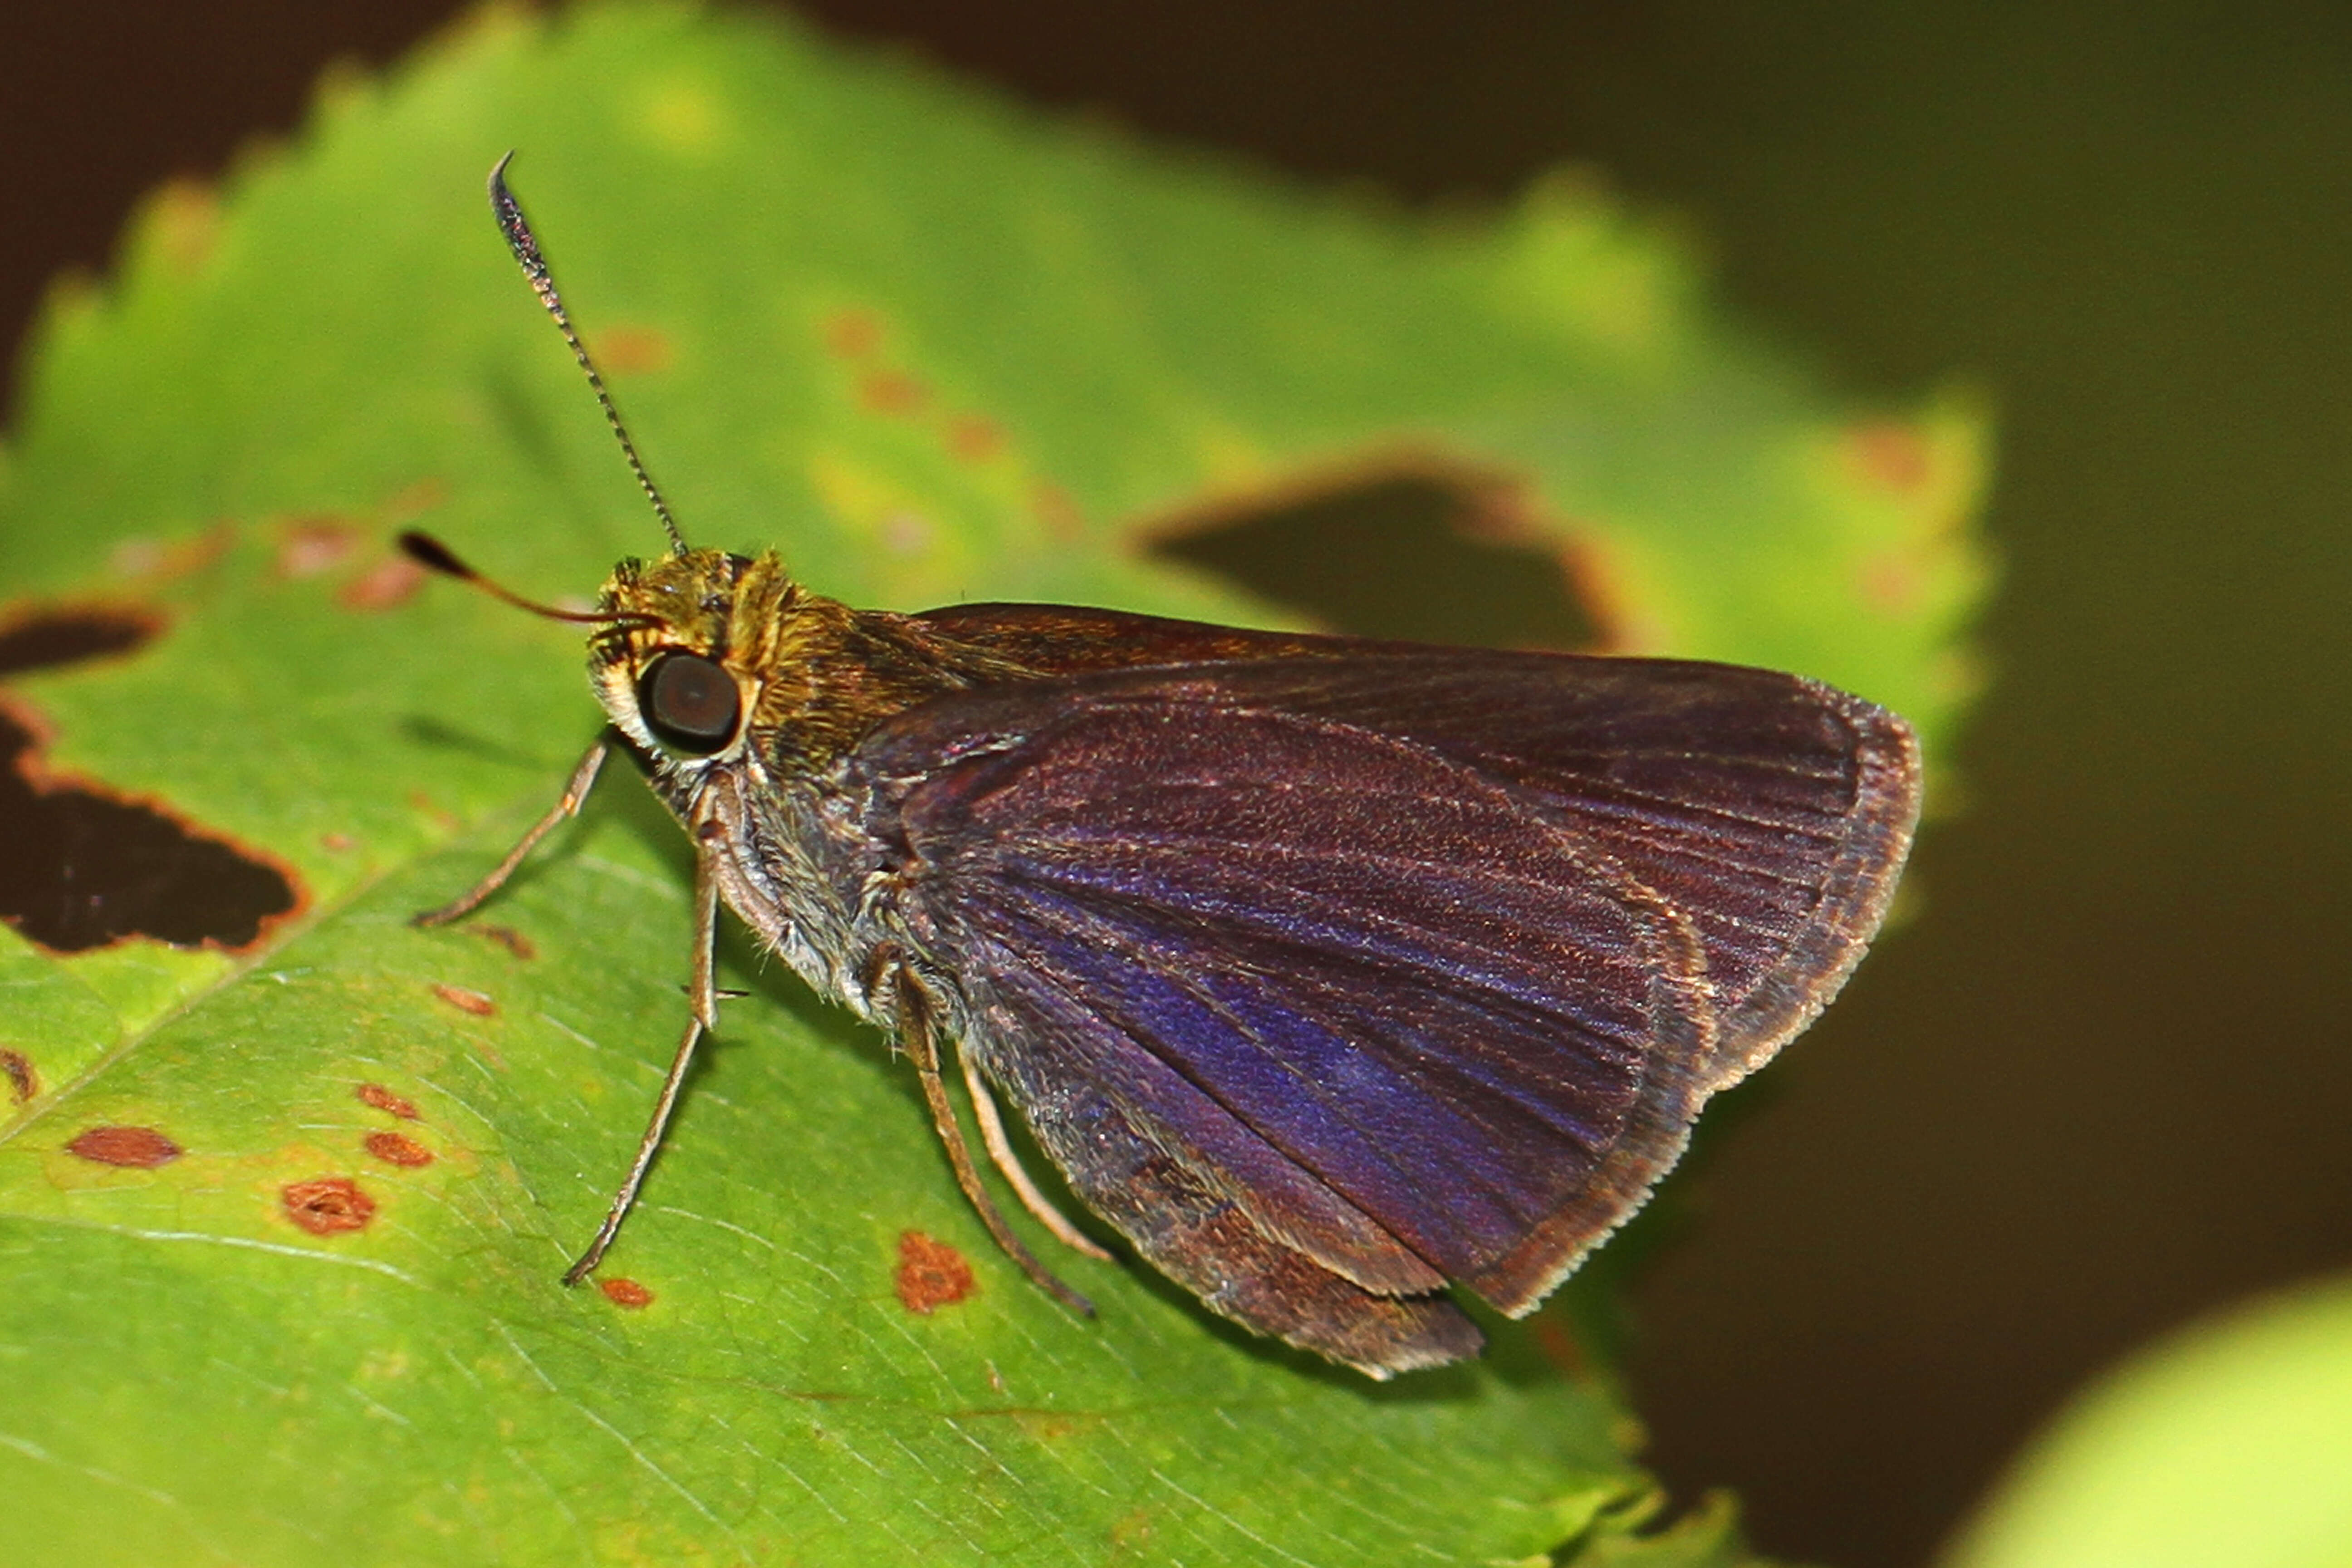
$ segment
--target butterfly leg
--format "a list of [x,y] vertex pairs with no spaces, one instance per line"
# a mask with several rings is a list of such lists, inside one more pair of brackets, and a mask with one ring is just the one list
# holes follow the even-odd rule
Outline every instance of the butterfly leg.
[[413,916],[411,923],[424,928],[449,923],[471,912],[501,887],[544,837],[564,820],[577,814],[593,786],[608,751],[608,743],[600,738],[581,759],[557,804],[532,826],[504,859],[469,891],[447,905]]
[[1065,1245],[1098,1260],[1112,1261],[1112,1255],[1078,1229],[1035,1185],[1010,1144],[999,1110],[989,1087],[969,1054],[959,1049],[958,1056],[985,1146],[993,1163],[1031,1214]]
[[716,1026],[719,993],[715,984],[715,941],[719,896],[711,825],[707,825],[698,849],[695,891],[695,936],[689,1016],[634,1160],[603,1222],[586,1250],[562,1277],[565,1285],[575,1285],[597,1267],[629,1212],[659,1147],[700,1037]]
[[915,1062],[928,1107],[960,1186],[999,1247],[1042,1289],[1080,1316],[1094,1316],[1093,1303],[1047,1269],[1011,1228],[981,1181],[944,1081],[938,1052],[936,1012],[920,984],[901,964],[894,967],[889,977],[897,996],[895,1012],[901,1045]]

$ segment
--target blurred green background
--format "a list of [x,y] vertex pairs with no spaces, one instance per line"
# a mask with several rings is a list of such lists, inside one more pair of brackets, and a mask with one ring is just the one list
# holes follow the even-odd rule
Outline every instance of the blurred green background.
[[[1960,747],[1967,808],[1932,829],[1916,863],[1922,909],[1682,1184],[1688,1224],[1635,1281],[1637,1398],[1653,1428],[1652,1459],[1683,1494],[1737,1485],[1765,1550],[1859,1568],[1917,1564],[2066,1392],[2130,1346],[2217,1303],[2352,1264],[2352,7],[2069,1],[2031,8],[1929,3],[1430,4],[1241,0],[1100,6],[1070,0],[829,0],[805,8],[845,36],[909,48],[1028,97],[1318,180],[1366,184],[1409,202],[1479,205],[1561,161],[1588,164],[1643,206],[1682,214],[1737,313],[1852,392],[1908,395],[1958,375],[1998,408],[2001,446],[1990,526],[2005,570],[1985,631],[1993,683]],[[0,338],[19,338],[53,272],[99,267],[138,195],[171,175],[215,174],[247,137],[290,132],[330,61],[384,62],[461,9],[442,0],[331,7],[286,0],[202,7],[103,2],[12,9],[0,58]]]

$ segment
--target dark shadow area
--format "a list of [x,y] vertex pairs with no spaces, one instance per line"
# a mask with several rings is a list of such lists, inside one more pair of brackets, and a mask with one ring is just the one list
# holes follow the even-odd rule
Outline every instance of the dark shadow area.
[[[549,805],[552,805],[572,765],[578,762],[578,757],[560,760],[517,748],[502,739],[429,714],[409,714],[398,720],[398,728],[404,738],[420,745],[511,766],[520,771],[546,773],[551,781],[548,789]],[[583,729],[581,747],[583,752],[595,736]]]
[[1593,618],[1574,598],[1565,564],[1557,554],[1510,539],[1511,521],[1492,490],[1433,474],[1374,476],[1300,497],[1270,499],[1261,507],[1233,507],[1191,529],[1179,522],[1153,542],[1153,553],[1217,574],[1256,595],[1332,630],[1379,638],[1550,649],[1589,648],[1600,640]]

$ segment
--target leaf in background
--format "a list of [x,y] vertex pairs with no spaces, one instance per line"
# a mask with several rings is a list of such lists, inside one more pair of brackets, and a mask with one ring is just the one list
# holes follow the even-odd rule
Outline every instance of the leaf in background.
[[[1420,222],[1136,151],[743,16],[615,5],[543,23],[492,11],[380,85],[337,84],[298,147],[250,157],[219,191],[175,186],[151,203],[107,289],[59,294],[30,357],[22,424],[0,465],[0,600],[26,614],[152,616],[163,630],[140,649],[8,676],[5,712],[32,741],[20,778],[131,807],[287,876],[296,911],[206,947],[134,940],[72,954],[0,936],[0,1047],[21,1058],[26,1102],[0,1134],[0,1556],[47,1563],[893,1562],[1480,1563],[1546,1552],[1638,1493],[1620,1409],[1597,1377],[1553,1370],[1566,1331],[1506,1330],[1486,1363],[1377,1386],[1235,1333],[1149,1273],[1060,1258],[1102,1317],[1076,1323],[1002,1262],[955,1191],[907,1074],[879,1040],[735,941],[732,1003],[609,1274],[621,1298],[555,1284],[625,1160],[679,1022],[688,926],[680,835],[624,775],[474,923],[423,933],[404,920],[468,884],[544,805],[595,727],[574,637],[408,573],[387,541],[423,525],[527,593],[579,594],[660,538],[485,216],[481,175],[504,150],[583,325],[692,539],[744,549],[777,543],[812,586],[869,605],[1028,597],[1262,622],[1268,607],[1145,548],[1175,521],[1354,474],[1433,464],[1513,489],[1515,527],[1569,567],[1616,643],[1799,667],[1896,705],[1939,742],[1967,686],[1955,636],[1982,577],[1965,530],[1979,481],[1979,429],[1963,408],[1857,418],[1705,322],[1680,258],[1585,190],[1553,184],[1492,224]],[[1661,1565],[1720,1560],[1721,1528],[1654,1544]]]
[[2352,1282],[2337,1280],[2286,1293],[2168,1339],[2099,1381],[2032,1445],[1944,1563],[1952,1568],[2333,1568],[2352,1562]]

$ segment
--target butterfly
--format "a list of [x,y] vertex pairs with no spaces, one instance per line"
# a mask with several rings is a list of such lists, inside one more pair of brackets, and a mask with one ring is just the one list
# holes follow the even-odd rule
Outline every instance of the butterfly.
[[982,1179],[948,1082],[951,1056],[988,1158],[1022,1206],[1064,1244],[1108,1257],[1027,1173],[997,1103],[1003,1096],[1076,1199],[1213,1312],[1378,1378],[1476,1355],[1483,1338],[1451,1292],[1465,1288],[1508,1316],[1527,1313],[1637,1208],[1683,1150],[1703,1102],[1766,1062],[1832,998],[1879,925],[1912,838],[1921,777],[1915,737],[1895,714],[1807,678],[1716,663],[1441,647],[1221,626],[1074,606],[971,604],[912,614],[856,610],[794,582],[779,560],[687,546],[574,332],[499,163],[489,189],[502,231],[582,365],[674,548],[616,566],[593,612],[550,609],[482,580],[436,541],[403,536],[415,558],[538,613],[587,623],[590,682],[610,721],[554,806],[483,884],[423,922],[471,911],[583,801],[613,748],[631,750],[695,847],[696,946],[688,1023],[634,1165],[570,1283],[596,1268],[635,1198],[699,1039],[717,1021],[712,943],[722,903],[817,990],[892,1033],[911,1060],[959,1184],[998,1243],[1046,1291],[1090,1310],[1024,1244]]

